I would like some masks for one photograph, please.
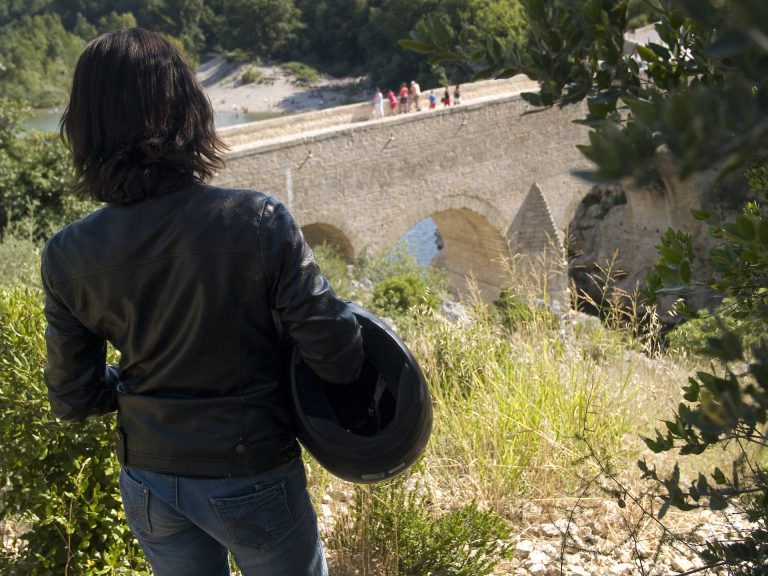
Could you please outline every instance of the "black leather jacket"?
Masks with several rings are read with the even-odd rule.
[[[187,476],[216,477],[249,475],[276,467],[299,455],[288,407],[288,387],[283,377],[279,333],[282,328],[297,344],[303,357],[322,378],[341,383],[353,381],[361,368],[363,352],[359,326],[346,304],[335,296],[325,277],[321,275],[296,223],[284,206],[262,193],[199,185],[127,206],[109,205],[64,228],[48,242],[42,256],[42,275],[46,298],[48,362],[45,377],[53,412],[64,420],[77,420],[118,410],[118,456],[123,463],[140,469]],[[119,367],[106,366],[106,341],[122,353]]]

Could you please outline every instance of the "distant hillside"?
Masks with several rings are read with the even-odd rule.
[[[90,0],[84,3],[65,0],[29,0],[21,2],[0,2],[0,93],[11,98],[24,98],[38,108],[65,103],[74,64],[85,43],[105,31],[137,25],[162,32],[195,62],[203,52],[219,52],[244,62],[261,62],[269,60],[298,61],[336,76],[369,76],[375,84],[396,85],[402,80],[419,79],[424,84],[464,81],[472,75],[470,70],[453,66],[430,66],[423,56],[403,50],[397,44],[427,15],[436,14],[454,29],[455,38],[469,45],[483,41],[486,31],[508,42],[520,41],[526,34],[524,14],[519,0],[201,0]]]

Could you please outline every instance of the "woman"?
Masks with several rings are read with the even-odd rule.
[[[407,85],[403,82],[400,87],[399,92],[399,106],[398,113],[401,114],[409,112],[409,90]]]
[[[325,380],[342,383],[354,380],[363,361],[359,326],[345,303],[337,299],[316,265],[291,214],[275,199],[254,191],[223,189],[204,184],[222,165],[222,144],[215,134],[211,106],[190,69],[171,45],[158,34],[137,28],[107,33],[90,42],[77,62],[70,100],[62,121],[62,135],[71,149],[79,190],[107,205],[56,234],[47,244],[41,260],[46,302],[48,361],[45,377],[53,412],[64,420],[76,421],[116,411],[120,486],[127,520],[157,576],[228,576],[228,550],[245,575],[325,575],[327,570],[287,402],[278,333],[292,337],[306,362]],[[105,365],[106,342],[121,352],[120,366]]]

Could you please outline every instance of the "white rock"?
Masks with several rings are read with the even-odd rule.
[[[515,552],[515,556],[520,559],[524,559],[528,558],[530,554],[533,549],[533,542],[529,540],[522,540],[516,545]]]
[[[611,575],[616,576],[632,576],[635,569],[635,565],[631,563],[620,563],[609,567],[608,571]]]
[[[691,561],[684,557],[680,556],[672,559],[671,564],[672,569],[678,572],[685,572],[690,570],[694,568],[694,565]]]
[[[566,519],[560,519],[554,522],[554,524],[559,530],[562,534],[567,532],[570,535],[575,535],[579,533],[579,527],[573,522]]]
[[[441,304],[440,311],[441,315],[452,323],[463,324],[467,324],[471,322],[470,316],[463,305],[458,302],[446,300]]]
[[[550,556],[542,551],[537,549],[533,549],[529,555],[526,564],[530,565],[539,564],[548,565],[551,561]]]
[[[572,576],[593,576],[593,573],[588,571],[585,569],[577,565],[567,565],[565,570],[565,574]]]
[[[635,552],[640,559],[645,559],[650,558],[652,554],[652,550],[648,546],[648,545],[643,542],[639,542],[635,548]]]
[[[536,563],[531,565],[527,567],[527,573],[533,575],[544,575],[546,572],[546,566],[540,563]]]
[[[540,525],[539,530],[543,536],[552,538],[557,537],[562,537],[562,532],[556,525],[551,523]]]
[[[560,546],[556,546],[552,544],[547,542],[543,542],[537,548],[540,552],[548,556],[553,557],[559,557],[560,551]]]

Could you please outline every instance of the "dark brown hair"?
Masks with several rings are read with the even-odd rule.
[[[176,190],[197,181],[204,181],[223,167],[222,154],[226,147],[215,133],[212,108],[190,68],[175,49],[161,35],[139,28],[120,30],[101,35],[86,46],[77,63],[69,103],[61,121],[61,136],[71,149],[77,180],[75,189],[98,200],[119,204],[131,203]]]

